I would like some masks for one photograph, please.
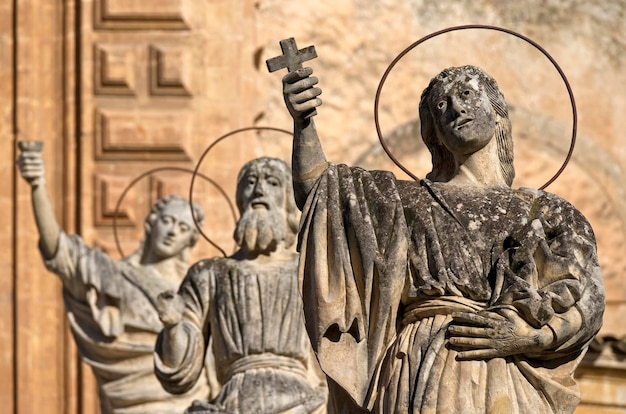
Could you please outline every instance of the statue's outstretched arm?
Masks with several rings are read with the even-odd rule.
[[[50,201],[45,181],[44,162],[39,151],[24,150],[21,154],[17,162],[18,168],[23,178],[31,185],[32,193],[32,203],[35,219],[40,235],[40,247],[45,258],[48,259],[53,258],[57,250],[60,233],[60,228],[55,216],[54,210]]]
[[[319,97],[322,91],[317,86],[318,78],[310,76],[313,72],[311,68],[307,67],[288,73],[283,79],[283,92],[286,105],[294,121],[294,135],[292,159],[292,164],[295,196],[298,207],[302,208],[310,191],[313,187],[317,179],[326,169],[327,163],[312,117],[315,112],[315,108],[321,105],[322,101]]]

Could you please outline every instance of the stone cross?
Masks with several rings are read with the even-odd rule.
[[[265,60],[270,73],[285,68],[287,68],[290,73],[302,67],[303,62],[316,58],[317,54],[313,45],[307,47],[300,50],[298,49],[294,38],[289,38],[279,41],[283,55]],[[317,114],[316,110],[314,108],[304,117],[309,118]]]
[[[287,68],[289,72],[302,68],[302,63],[306,61],[311,60],[317,57],[314,45],[298,50],[294,37],[279,41],[283,55],[266,60],[266,62],[269,72],[273,72],[285,68]]]

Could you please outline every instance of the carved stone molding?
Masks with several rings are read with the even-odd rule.
[[[94,221],[96,226],[112,226],[117,202],[128,183],[132,180],[132,176],[115,174],[104,174],[100,173],[94,175]],[[125,197],[125,201],[118,212],[117,221],[117,225],[125,227],[136,225],[136,215],[132,207],[135,203],[136,197],[136,193],[132,188]]]
[[[151,95],[158,96],[179,96],[190,97],[189,80],[188,72],[190,68],[188,52],[180,49],[180,47],[151,45],[149,48],[149,90]]]
[[[94,117],[95,149],[95,160],[137,160],[160,161],[188,161],[192,159],[187,149],[190,141],[190,114],[186,112],[157,110],[145,111],[129,111],[96,109]]]
[[[186,30],[190,28],[183,14],[183,0],[153,0],[149,1],[127,0],[95,0],[93,4],[94,10],[94,28],[97,30]]]
[[[610,348],[613,354],[618,355],[621,359],[626,358],[626,335],[620,338],[610,335],[597,335],[590,344],[589,352],[592,354],[594,353],[599,354]],[[626,365],[624,367],[626,370]]]
[[[135,94],[135,83],[133,67],[135,62],[136,56],[132,46],[124,45],[97,44],[94,47],[94,94],[99,95],[132,96]]]
[[[172,174],[164,174],[157,176],[153,174],[150,178],[149,190],[150,192],[150,201],[152,205],[159,199],[167,195],[178,195],[187,199],[188,195],[191,177],[191,173],[186,175],[174,173]]]

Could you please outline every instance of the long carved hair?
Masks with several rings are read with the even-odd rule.
[[[431,80],[428,86],[423,92],[420,100],[419,111],[422,139],[432,155],[432,161],[433,167],[431,172],[425,177],[434,181],[449,181],[457,171],[453,154],[440,142],[435,129],[435,121],[432,111],[431,92],[434,86],[441,83],[453,82],[463,77],[477,78],[481,87],[485,92],[496,114],[495,138],[497,143],[497,151],[502,174],[509,187],[512,183],[515,175],[513,163],[513,148],[512,129],[506,101],[495,80],[479,67],[467,65],[460,67],[452,67],[444,70]]]
[[[267,166],[278,171],[282,174],[282,182],[285,193],[285,206],[286,218],[288,226],[288,233],[285,239],[285,246],[290,247],[295,241],[298,230],[300,213],[295,203],[295,200],[292,183],[292,174],[291,169],[287,163],[280,159],[269,157],[259,157],[248,162],[242,167],[238,175],[237,182],[236,203],[240,213],[243,213],[245,207],[243,197],[243,187],[245,183],[244,179],[250,170],[254,167],[259,168],[263,166]]]

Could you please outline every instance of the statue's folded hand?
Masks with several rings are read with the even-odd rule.
[[[547,325],[538,329],[533,327],[513,310],[509,309],[499,309],[497,313],[493,311],[484,311],[479,313],[461,312],[453,314],[453,321],[448,329],[449,341],[450,348],[458,352],[457,359],[462,360],[481,360],[523,354],[540,352],[550,347],[554,341],[554,335],[552,331]]]

